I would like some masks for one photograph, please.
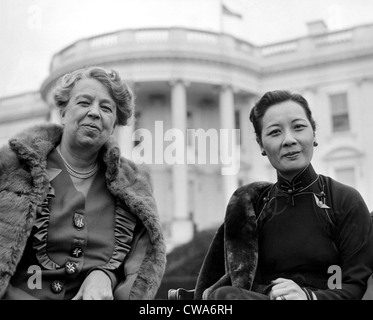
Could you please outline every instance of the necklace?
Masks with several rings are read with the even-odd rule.
[[[57,151],[59,154],[64,163],[65,166],[69,174],[74,177],[80,179],[87,179],[91,177],[97,173],[99,167],[97,161],[95,164],[93,168],[86,172],[80,172],[73,168],[66,160],[62,155],[61,150],[60,152],[60,147],[61,146],[57,147]]]

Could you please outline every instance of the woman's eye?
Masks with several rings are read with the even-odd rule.
[[[269,132],[270,137],[271,136],[276,135],[280,133],[280,130],[276,129],[277,130],[273,130]]]
[[[103,107],[102,105],[102,109],[107,112],[112,112],[112,108],[109,106],[104,105]]]
[[[300,125],[296,125],[293,127],[297,130],[301,130],[306,126],[302,125],[298,124]]]
[[[85,101],[79,101],[78,104],[82,106],[88,106],[89,104],[89,102]]]

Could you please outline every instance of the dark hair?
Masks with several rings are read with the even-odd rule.
[[[267,91],[255,104],[250,113],[250,120],[253,124],[256,136],[257,141],[260,145],[262,143],[261,139],[262,127],[262,120],[267,110],[272,106],[276,104],[291,100],[299,104],[304,110],[309,121],[310,121],[313,131],[316,131],[316,124],[312,116],[312,113],[310,109],[307,101],[304,97],[299,94],[294,93],[284,90]]]
[[[79,69],[65,75],[60,78],[56,86],[53,94],[54,100],[57,106],[62,109],[66,107],[71,97],[71,93],[77,82],[83,79],[90,78],[96,79],[106,87],[109,93],[116,104],[117,109],[116,114],[116,124],[121,125],[126,125],[131,117],[134,109],[134,95],[126,83],[122,81],[118,73],[111,69],[105,69],[101,67],[92,66],[85,68]]]

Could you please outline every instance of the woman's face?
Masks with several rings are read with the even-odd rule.
[[[293,177],[310,163],[313,155],[313,144],[315,137],[313,129],[302,106],[293,101],[289,100],[278,104],[273,105],[266,111],[262,120],[262,135],[261,133],[262,142],[261,149],[266,152],[270,162],[275,169],[286,179],[290,181]]]
[[[62,122],[64,125],[64,134],[70,146],[87,147],[91,147],[98,150],[108,139],[114,130],[116,119],[116,105],[105,86],[95,79],[89,78],[79,80],[71,92],[71,98],[62,113]]]

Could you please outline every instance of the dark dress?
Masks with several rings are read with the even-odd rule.
[[[272,280],[279,278],[291,279],[299,285],[314,293],[318,300],[361,299],[366,289],[366,283],[373,271],[373,242],[372,223],[369,211],[361,195],[353,188],[340,183],[328,177],[316,173],[310,164],[290,182],[278,175],[278,181],[264,192],[258,201],[255,209],[258,219],[258,266],[252,290],[256,293],[263,293],[264,288],[268,288]],[[250,294],[248,290],[224,287],[213,294],[211,298],[224,299],[224,295],[228,298],[259,299],[264,297]]]

